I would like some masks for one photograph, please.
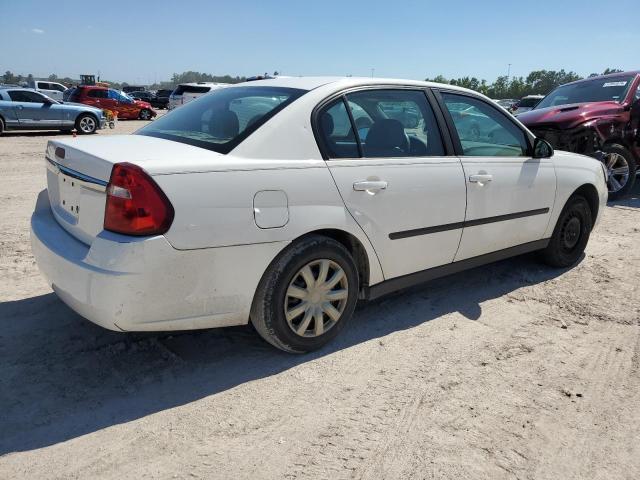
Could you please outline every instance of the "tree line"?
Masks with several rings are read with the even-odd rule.
[[[468,76],[448,79],[441,75],[424,80],[440,83],[455,85],[471,89],[495,99],[503,99],[507,98],[518,99],[527,95],[538,94],[546,95],[557,86],[584,78],[572,71],[567,72],[562,69],[558,71],[550,70],[541,70],[533,71],[525,77],[521,76],[517,77],[500,76],[490,85],[486,80]],[[194,71],[187,71],[180,73],[174,73],[169,81],[164,81],[150,85],[149,89],[172,89],[180,83],[203,82],[238,83],[246,80],[244,76],[216,75]],[[80,80],[67,77],[62,77],[52,74],[45,78],[36,78],[31,74],[24,76],[7,70],[0,78],[0,83],[11,84],[20,84],[34,80],[47,80],[62,83],[68,86],[80,84]],[[117,82],[100,79],[107,82],[114,88],[119,89],[129,84],[125,82]],[[601,74],[607,74],[621,72],[619,69],[608,68]],[[589,77],[600,75],[597,73],[593,73]],[[273,75],[278,75],[277,70]]]
[[[441,75],[424,80],[440,83],[454,85],[477,91],[493,99],[519,99],[527,95],[532,95],[536,94],[545,95],[557,87],[564,84],[584,78],[572,71],[567,72],[563,68],[559,71],[547,70],[531,71],[526,77],[521,76],[517,77],[500,76],[490,85],[486,80],[468,76],[457,78],[448,79]],[[602,75],[623,71],[619,69],[607,68]],[[592,73],[589,77],[601,75],[598,73]]]

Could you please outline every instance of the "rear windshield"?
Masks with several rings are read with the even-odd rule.
[[[211,86],[198,86],[184,85],[180,85],[173,91],[173,95],[181,95],[186,92],[187,93],[206,93],[211,90]]]
[[[559,87],[542,100],[535,108],[538,109],[549,107],[579,103],[610,101],[622,102],[626,96],[628,89],[633,82],[634,76],[622,76],[618,77],[608,77],[595,79],[566,85]]]
[[[135,134],[157,137],[203,148],[225,154],[229,152],[269,119],[307,91],[298,89],[277,87],[244,86],[216,90],[167,114],[140,130]]]

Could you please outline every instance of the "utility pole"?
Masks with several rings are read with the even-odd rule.
[[[375,77],[374,76],[375,68],[371,68],[371,78]]]
[[[509,81],[510,77],[511,62],[510,64],[509,62],[508,67],[507,82]]]

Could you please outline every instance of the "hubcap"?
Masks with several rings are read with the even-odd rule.
[[[95,128],[95,122],[92,118],[88,117],[85,117],[81,119],[80,124],[80,128],[83,132],[87,133],[91,133]]]
[[[297,334],[304,337],[316,337],[328,331],[339,321],[347,304],[349,287],[347,277],[343,269],[334,261],[327,259],[320,259],[308,263],[295,274],[287,289],[285,296],[284,311],[286,320],[290,328]]]
[[[141,113],[141,117],[144,121],[145,120],[149,119],[150,115],[150,112],[146,111],[148,110],[143,110]]]
[[[607,156],[606,165],[608,173],[608,191],[614,193],[620,191],[627,184],[629,177],[629,166],[626,159],[622,155],[615,153],[609,153]]]
[[[570,250],[574,248],[579,241],[581,232],[581,222],[579,218],[574,216],[569,218],[565,223],[563,227],[562,234],[562,239],[563,245],[565,249]]]

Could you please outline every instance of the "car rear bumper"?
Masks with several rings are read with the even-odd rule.
[[[118,331],[153,331],[210,328],[244,324],[248,322],[251,304],[256,287],[267,266],[285,244],[276,243],[192,250],[175,250],[163,236],[135,238],[104,232],[100,233],[89,246],[77,240],[59,225],[51,212],[46,189],[39,194],[35,210],[31,219],[31,238],[32,250],[39,268],[60,299],[80,315],[105,328]]]

